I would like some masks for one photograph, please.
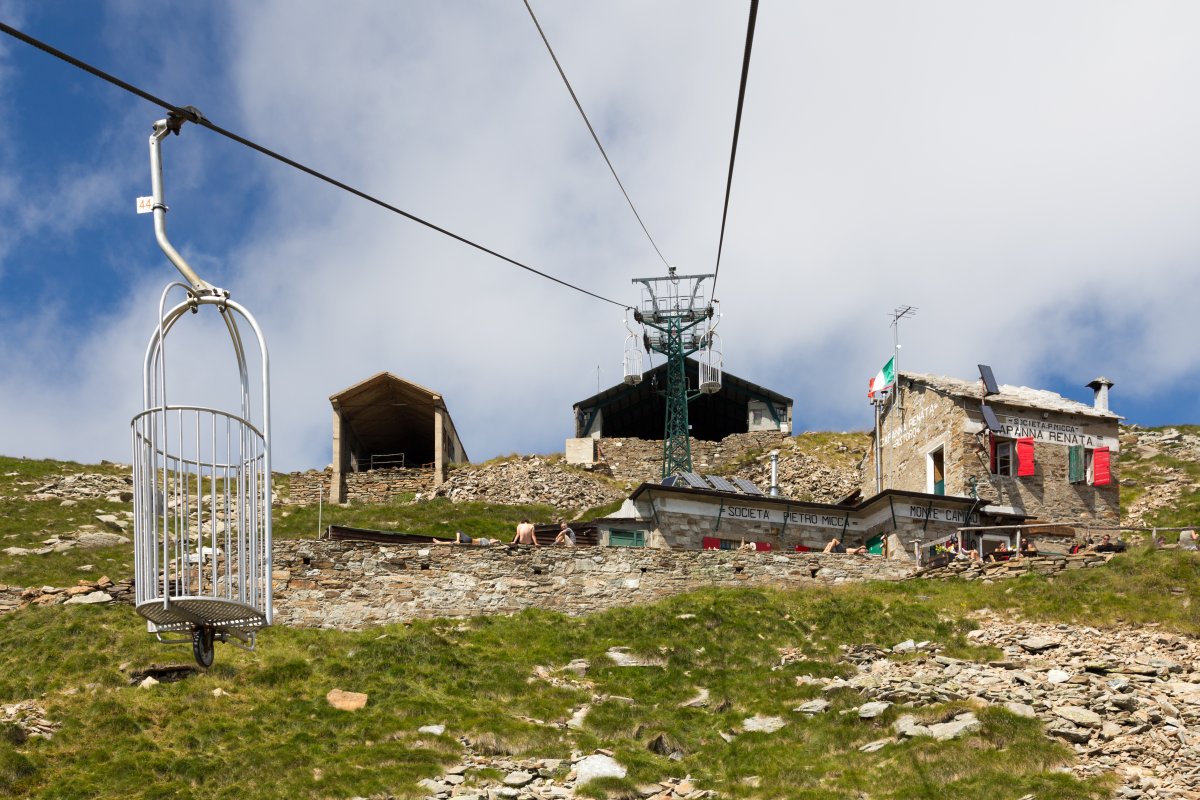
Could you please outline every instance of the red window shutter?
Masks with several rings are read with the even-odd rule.
[[[720,549],[720,539],[713,537],[703,537],[702,542],[702,548],[706,550],[715,549]]]
[[[1034,440],[1030,437],[1017,438],[1017,450],[1018,468],[1017,475],[1021,477],[1031,476],[1035,475],[1034,452]]]
[[[1093,485],[1109,485],[1111,481],[1110,458],[1110,452],[1108,446],[1094,449],[1093,458]]]
[[[770,542],[764,542],[760,541],[755,543],[755,549],[758,551],[771,551],[772,549]]]
[[[997,445],[995,434],[989,434],[989,469],[990,473],[995,474],[997,469],[996,455]]]

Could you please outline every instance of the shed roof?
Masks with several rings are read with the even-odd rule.
[[[1119,420],[1124,418],[1109,410],[1097,408],[1091,405],[1066,398],[1052,391],[1005,384],[1000,384],[999,393],[990,395],[986,399],[989,404],[1031,408],[1093,417],[1108,420]],[[978,400],[984,400],[984,391],[979,380],[969,381],[943,376],[909,372],[901,372],[899,378],[925,385],[945,394]]]
[[[433,447],[435,424],[433,410],[438,409],[447,411],[442,395],[384,370],[329,397],[331,404],[350,428],[361,445],[372,452],[380,453],[405,451],[414,442],[420,442],[429,449]]]

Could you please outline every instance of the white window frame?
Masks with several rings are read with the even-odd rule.
[[[1005,477],[1011,477],[1015,474],[1016,450],[1016,439],[1001,439],[997,438],[995,441],[995,471],[990,474]],[[1006,469],[1002,469],[1002,451],[1006,452],[1004,458],[1007,462]]]

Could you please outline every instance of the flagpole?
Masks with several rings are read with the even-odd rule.
[[[881,447],[881,425],[880,402],[877,398],[873,403],[875,414],[875,463],[876,493],[882,492]]]

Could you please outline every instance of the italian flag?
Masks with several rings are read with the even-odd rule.
[[[868,398],[874,398],[876,394],[894,386],[895,382],[894,361],[894,357],[884,365],[876,376],[870,380]]]

